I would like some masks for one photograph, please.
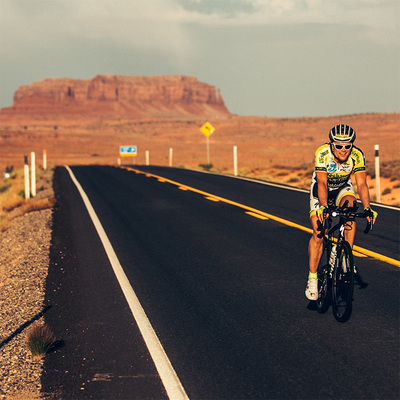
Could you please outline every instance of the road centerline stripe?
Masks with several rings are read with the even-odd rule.
[[[191,191],[202,195],[205,197],[212,197],[220,201],[243,209],[283,224],[306,232],[312,234],[312,229],[305,227],[301,225],[267,213],[245,205],[230,200],[186,185],[177,182],[154,174],[129,167],[120,167],[122,168],[136,173],[145,175],[147,177],[152,177],[158,179],[162,178],[169,183],[179,187],[180,189],[184,188]],[[366,256],[369,256],[399,267],[400,267],[400,261],[369,250],[355,245],[354,244],[352,249]]]
[[[133,315],[148,349],[165,388],[170,399],[189,399],[172,365],[147,316],[123,269],[103,227],[88,197],[77,179],[70,168],[66,166],[67,171],[68,171],[73,182],[76,186],[80,194],[90,216],[103,245],[115,274]]]
[[[258,218],[264,220],[268,220],[268,218],[264,216],[257,213],[252,212],[248,211],[245,213],[256,218]]]

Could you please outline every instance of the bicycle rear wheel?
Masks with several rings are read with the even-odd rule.
[[[354,261],[351,248],[347,242],[343,242],[337,250],[337,257],[333,274],[332,294],[333,300],[333,312],[335,319],[339,322],[345,322],[349,319],[352,312],[352,306],[354,282]]]
[[[330,291],[331,281],[329,277],[329,261],[331,249],[331,243],[324,237],[323,253],[321,257],[317,271],[318,277],[318,298],[316,302],[317,311],[322,314],[326,312],[329,308],[331,301]]]

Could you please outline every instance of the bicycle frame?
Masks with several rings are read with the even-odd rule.
[[[352,251],[350,246],[345,239],[345,233],[346,229],[354,229],[354,225],[350,227],[349,222],[353,222],[358,217],[366,217],[365,213],[357,213],[357,205],[355,201],[352,208],[348,207],[348,201],[341,208],[329,208],[324,219],[324,224],[319,224],[321,232],[319,237],[324,237],[323,242],[323,250],[320,263],[318,267],[318,287],[319,297],[317,301],[317,312],[322,313],[327,311],[331,302],[334,316],[340,322],[344,322],[348,320],[352,311],[352,302],[354,279],[354,264]],[[371,219],[363,233],[367,233],[372,227]],[[339,217],[339,221],[332,227],[334,217]],[[331,253],[335,247],[335,254]]]

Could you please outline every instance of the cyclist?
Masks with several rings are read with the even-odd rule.
[[[357,134],[349,125],[341,124],[333,127],[329,133],[329,142],[322,145],[315,151],[315,166],[310,189],[310,218],[313,230],[313,234],[310,240],[308,249],[309,259],[309,272],[305,295],[310,300],[318,300],[318,291],[317,268],[322,255],[323,243],[323,238],[318,237],[320,233],[317,221],[323,222],[324,210],[328,209],[328,205],[342,206],[347,199],[352,206],[356,196],[350,177],[354,173],[358,194],[367,216],[367,220],[375,223],[378,214],[370,208],[370,201],[369,190],[366,180],[365,158],[363,152],[353,144]],[[355,220],[348,225],[345,234],[345,238],[352,248],[354,242],[355,232]]]

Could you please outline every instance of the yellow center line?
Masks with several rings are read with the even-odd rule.
[[[251,207],[226,199],[180,183],[174,181],[169,179],[145,172],[129,167],[120,167],[127,170],[132,171],[138,174],[142,174],[148,177],[153,177],[157,179],[161,179],[176,186],[182,190],[188,190],[200,194],[205,197],[214,199],[214,201],[220,201],[245,210],[253,216],[257,215],[258,218],[263,217],[306,232],[311,234],[313,233],[312,229],[308,228],[296,223],[284,219]],[[400,261],[383,255],[355,245],[353,247],[356,252],[361,253],[361,256],[369,256],[399,267],[400,267]]]
[[[258,218],[264,220],[268,220],[268,218],[262,215],[255,213],[247,211],[246,214],[250,215],[256,218]]]
[[[367,255],[363,254],[358,252],[353,249],[353,256],[360,257],[367,257]],[[355,247],[354,245],[353,247]]]

